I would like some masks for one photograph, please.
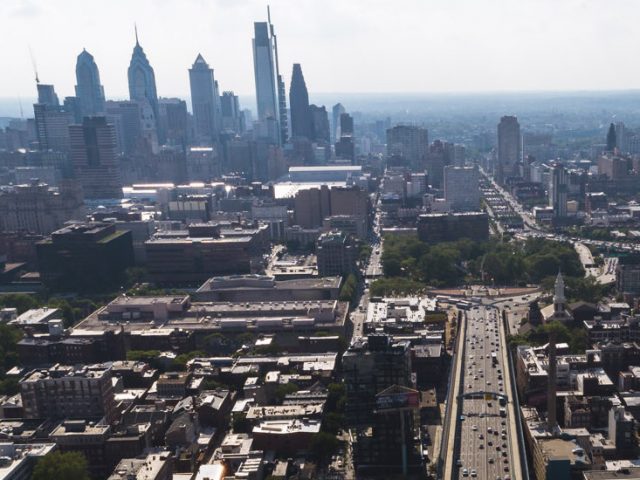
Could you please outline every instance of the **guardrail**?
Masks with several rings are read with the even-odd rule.
[[[530,478],[527,459],[526,446],[524,440],[521,411],[519,403],[515,373],[513,362],[512,352],[508,344],[506,344],[506,334],[509,330],[509,327],[507,319],[501,315],[505,334],[505,348],[507,348],[507,359],[508,363],[511,388],[511,392],[510,393],[513,400],[515,413],[517,418],[515,418],[518,435],[519,453],[522,470],[522,476],[523,480],[529,480]]]

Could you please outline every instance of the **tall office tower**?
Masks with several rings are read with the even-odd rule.
[[[161,98],[159,100],[159,109],[161,130],[165,133],[168,145],[181,146],[185,146],[188,142],[188,116],[186,102],[178,98]]]
[[[312,140],[312,121],[310,112],[308,92],[300,64],[293,64],[293,69],[290,86],[289,99],[291,122],[292,137],[304,137]]]
[[[331,134],[331,138],[334,143],[340,138],[341,134],[340,123],[341,115],[346,113],[344,106],[340,103],[338,103],[332,107],[332,117]]]
[[[386,134],[387,148],[387,154],[392,164],[405,165],[417,170],[424,170],[426,158],[429,149],[428,136],[428,130],[424,128],[415,126],[397,125],[387,130]]]
[[[563,218],[567,216],[567,204],[568,182],[568,175],[566,169],[561,164],[555,164],[552,169],[549,181],[549,204],[553,209],[553,218]]]
[[[273,54],[274,50],[273,39],[270,32],[270,25],[266,22],[254,22],[254,29],[253,50],[256,91],[258,122],[275,122],[276,130],[276,138],[270,139],[280,144],[282,133],[279,128],[278,124],[280,119],[279,108],[279,101],[276,95],[276,76],[274,58]],[[271,128],[264,128],[263,130],[269,133],[273,133]]]
[[[158,109],[158,101],[154,71],[149,62],[139,42],[136,29],[136,44],[133,50],[132,56],[128,70],[128,80],[130,99],[140,102],[141,108],[145,109],[144,103],[147,103],[152,113],[145,116],[148,121],[153,123],[153,127],[157,131],[160,141],[163,142],[164,138],[158,127],[159,110]],[[153,119],[149,118],[153,115]]]
[[[85,117],[81,125],[71,125],[69,128],[71,148],[71,159],[76,175],[82,186],[85,198],[95,199],[122,198],[122,188],[119,163],[116,153],[117,148],[115,130],[113,124],[108,124],[105,117]]]
[[[340,118],[340,125],[341,135],[348,135],[353,136],[354,132],[354,124],[353,117],[347,113],[341,113]]]
[[[113,124],[115,128],[118,148],[119,153],[130,154],[134,152],[138,140],[141,134],[141,112],[139,103],[135,101],[105,101],[105,111],[107,116],[108,122]]]
[[[287,143],[289,135],[289,125],[287,113],[286,94],[286,90],[284,81],[279,69],[279,62],[277,38],[272,22],[271,24],[270,9],[268,5],[267,7],[269,28],[271,36],[273,40],[273,44],[275,60],[275,69],[278,100],[279,118],[280,138],[279,140],[281,145]]]
[[[497,182],[503,184],[506,177],[513,176],[517,176],[517,171],[522,159],[522,139],[520,127],[516,116],[503,116],[500,121],[497,128],[498,143],[497,158],[498,163],[495,174]]]
[[[38,99],[38,103],[48,106],[54,106],[56,107],[60,105],[58,97],[56,93],[53,85],[46,84],[42,84],[38,82],[37,85]]]
[[[444,188],[445,200],[451,210],[456,211],[472,211],[479,210],[480,206],[479,172],[476,167],[460,167],[449,165],[444,168]]]
[[[192,101],[192,109],[194,121],[194,127],[196,139],[201,143],[210,144],[214,143],[217,139],[220,131],[219,124],[219,120],[216,116],[216,101],[214,72],[199,53],[192,67],[189,71],[190,86]]]
[[[78,98],[74,96],[69,96],[64,98],[63,105],[64,110],[72,114],[75,123],[82,123],[82,113],[80,103]]]
[[[319,107],[315,105],[309,105],[309,115],[311,122],[311,139],[316,142],[328,144],[330,141],[330,130],[328,114],[324,106]]]
[[[33,105],[36,131],[36,136],[38,141],[39,151],[51,150],[65,152],[69,151],[69,132],[68,127],[74,120],[72,113],[67,111],[59,105],[59,101],[54,89],[53,85],[44,85],[37,82],[38,96],[38,103]]]
[[[77,98],[79,102],[80,110],[82,116],[92,116],[100,113],[104,113],[105,103],[105,97],[103,87],[100,82],[100,77],[98,68],[92,55],[84,49],[77,57],[76,70],[76,76],[77,84],[75,88]]]
[[[629,151],[628,145],[627,130],[625,124],[622,122],[618,122],[615,124],[616,148],[621,152],[625,153]]]
[[[243,126],[242,115],[240,109],[238,96],[235,95],[233,91],[224,91],[220,99],[221,104],[222,129],[225,131],[230,131],[237,134],[241,134],[244,130]]]

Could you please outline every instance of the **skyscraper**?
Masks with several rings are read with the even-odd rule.
[[[332,107],[332,124],[331,135],[332,141],[336,142],[340,138],[341,134],[340,129],[340,120],[342,114],[346,113],[344,106],[340,103],[338,103]]]
[[[53,85],[46,84],[42,84],[37,81],[38,103],[41,104],[56,107],[60,105],[58,97],[56,93]]]
[[[444,168],[444,189],[445,199],[450,209],[454,211],[459,211],[478,210],[480,207],[480,202],[479,173],[476,167],[460,167],[449,165]]]
[[[147,102],[153,114],[153,122],[156,130],[158,130],[158,101],[154,71],[149,62],[139,42],[136,29],[136,44],[133,50],[132,56],[128,70],[128,80],[130,99],[135,100],[141,103],[141,108],[145,108],[143,104]],[[161,132],[158,132],[159,137]]]
[[[243,123],[239,103],[238,96],[235,95],[233,91],[224,91],[221,97],[222,128],[226,131],[231,131],[238,134],[243,133]]]
[[[316,142],[327,144],[330,142],[330,129],[328,117],[328,113],[323,105],[320,107],[313,104],[309,106],[309,115],[311,122],[311,139]]]
[[[497,160],[498,164],[495,173],[498,183],[503,183],[506,177],[517,175],[517,170],[522,158],[522,139],[520,127],[516,116],[503,116],[500,121],[497,128],[498,142],[498,152]]]
[[[426,163],[426,158],[429,151],[428,134],[427,129],[415,126],[398,125],[386,131],[387,150],[387,154],[392,164],[403,165],[409,166],[416,170],[424,170]]]
[[[567,216],[568,175],[566,169],[561,164],[557,164],[552,167],[549,183],[549,204],[553,209],[553,218],[563,218]]]
[[[67,152],[69,148],[69,132],[68,128],[74,119],[72,113],[68,112],[60,106],[59,101],[54,89],[53,85],[46,85],[37,83],[38,95],[38,103],[34,104],[34,113],[36,133],[39,149],[43,151],[50,150]]]
[[[293,137],[305,137],[312,140],[312,121],[310,113],[308,92],[300,64],[293,64],[293,69],[290,86],[289,100],[291,120],[291,129]]]
[[[269,120],[278,124],[280,116],[279,113],[279,102],[276,96],[276,78],[274,58],[274,46],[268,22],[254,22],[254,29],[253,49],[258,119],[259,122],[265,122]],[[281,143],[281,132],[276,128],[277,138],[273,139],[278,143]],[[264,129],[267,131],[271,129]]]
[[[103,87],[100,83],[99,71],[92,55],[84,49],[77,57],[76,70],[76,76],[77,84],[75,88],[80,107],[81,116],[89,116],[104,112],[105,106],[105,99]]]
[[[97,199],[116,198],[122,198],[122,188],[119,163],[116,153],[117,148],[115,130],[113,124],[108,124],[104,116],[85,117],[81,125],[73,125],[69,126],[70,142],[70,156],[76,175],[82,186],[85,198]]]
[[[216,111],[216,100],[214,72],[199,53],[189,73],[190,85],[195,134],[198,141],[210,144],[216,141],[220,130],[220,119],[217,118]]]

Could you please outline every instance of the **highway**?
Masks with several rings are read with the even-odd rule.
[[[457,389],[450,417],[449,434],[449,439],[445,454],[452,457],[446,459],[443,478],[473,478],[494,480],[523,479],[514,407],[511,396],[511,389],[507,358],[506,338],[497,309],[486,305],[476,305],[466,313],[465,324],[460,333],[465,337],[459,340],[455,365],[457,369],[452,387]]]

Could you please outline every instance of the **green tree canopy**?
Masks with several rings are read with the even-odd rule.
[[[74,452],[62,453],[57,451],[47,455],[38,461],[33,471],[32,480],[59,480],[63,479],[84,480],[89,480],[88,464],[86,459],[80,452]]]

